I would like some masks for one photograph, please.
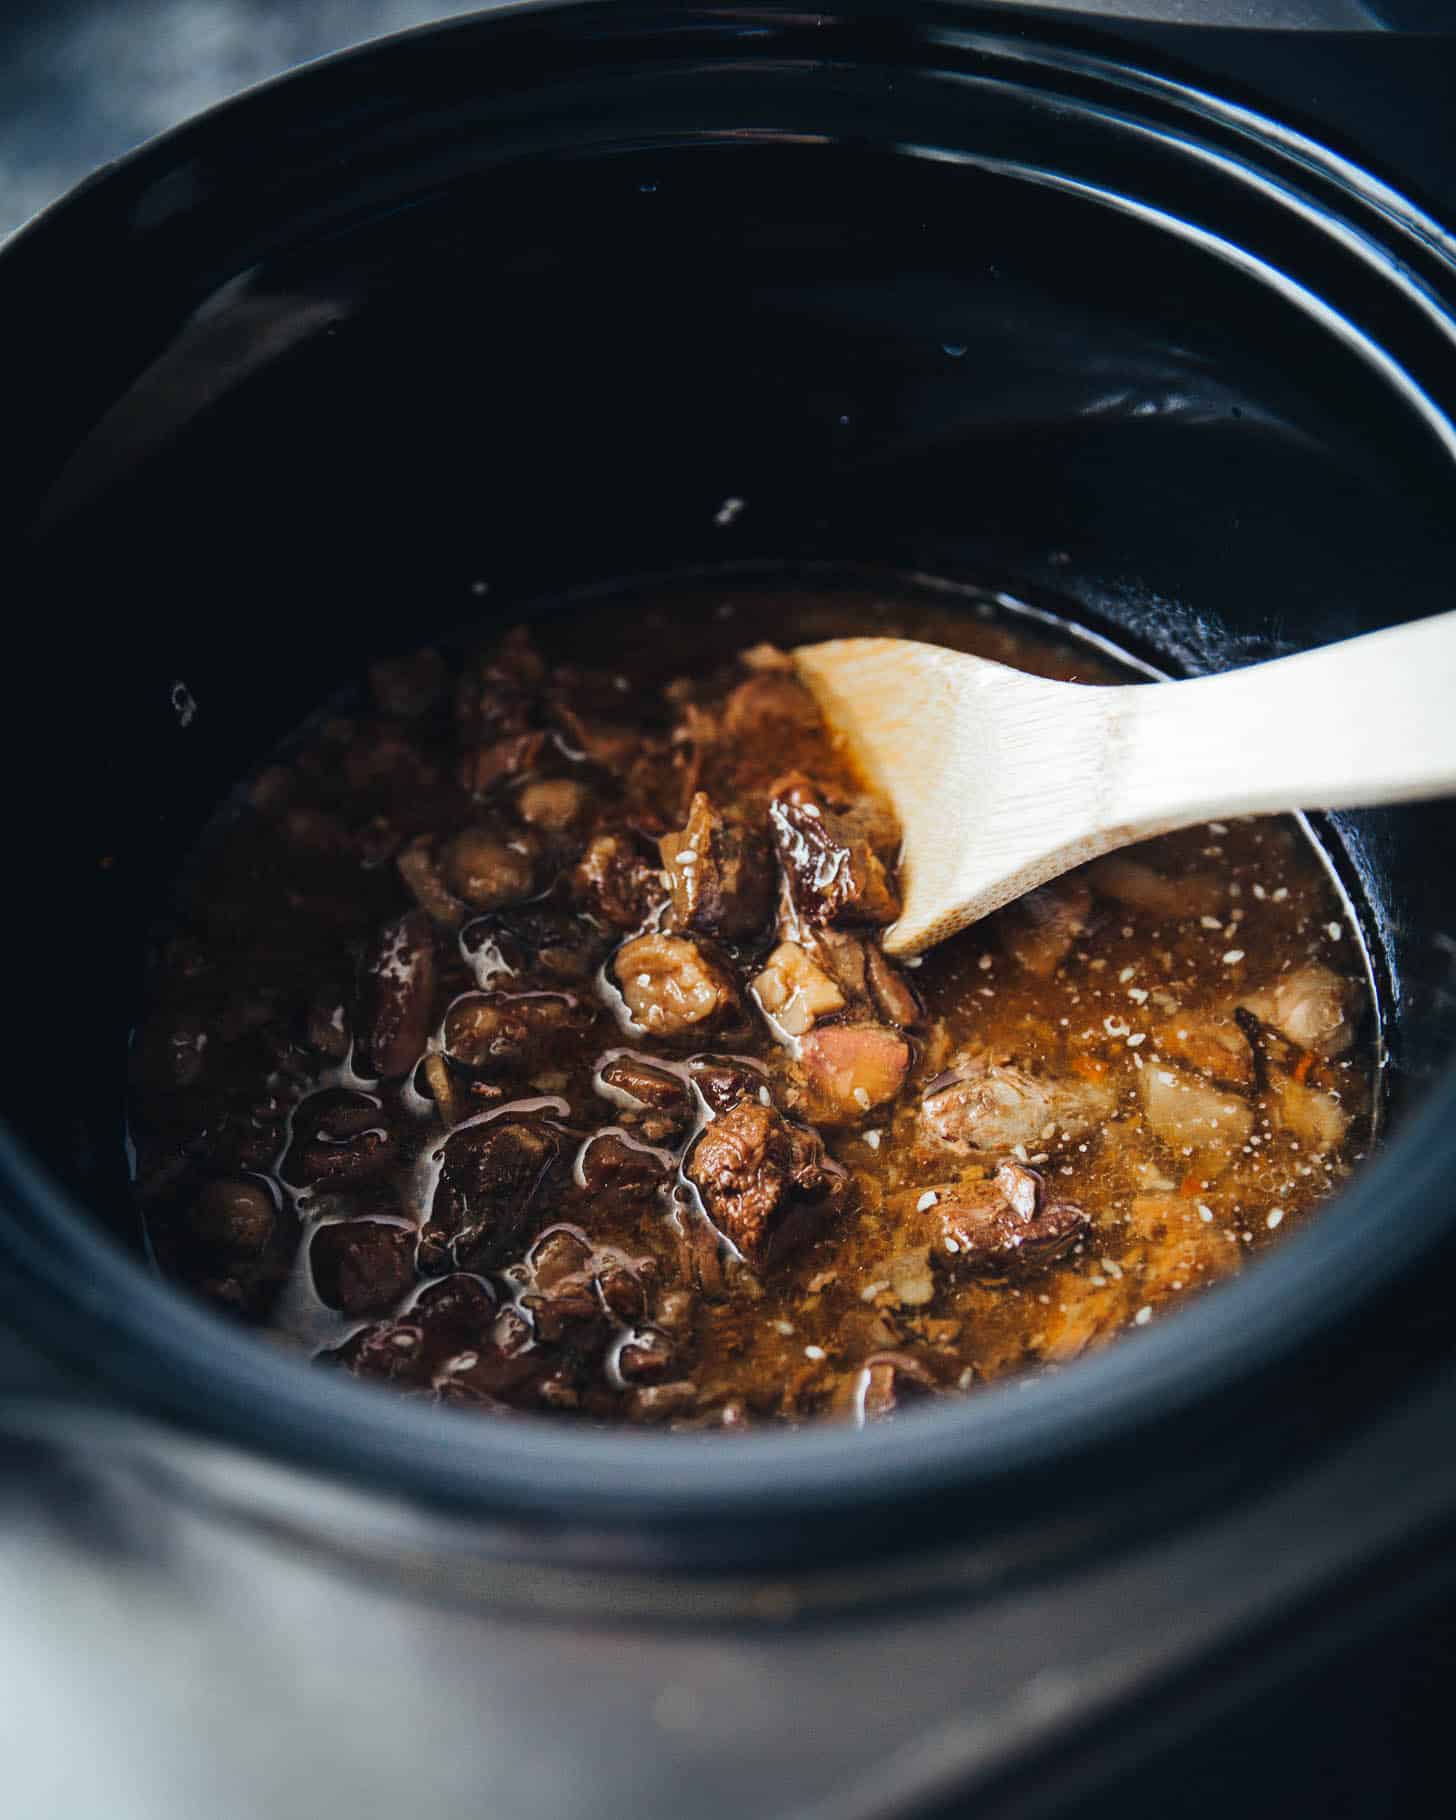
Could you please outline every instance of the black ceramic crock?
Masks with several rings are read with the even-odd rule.
[[[909,1414],[882,1427],[695,1439],[428,1411],[287,1357],[157,1281],[139,1251],[123,1156],[122,1089],[145,923],[199,826],[239,774],[376,650],[625,576],[712,571],[928,575],[1048,606],[1175,675],[1222,667],[1447,608],[1456,555],[1456,261],[1450,236],[1408,197],[1318,142],[1155,61],[1143,68],[1073,25],[969,7],[605,6],[499,12],[382,43],[261,88],[140,150],[45,213],[0,252],[11,472],[0,508],[9,560],[7,1074],[0,1154],[0,1313],[65,1372],[55,1395],[7,1401],[6,1421],[85,1448],[139,1450],[178,1477],[342,1544],[456,1564],[481,1587],[605,1601],[693,1583],[690,1609],[862,1596],[904,1585],[983,1585],[1216,1508],[1365,1420],[1444,1352],[1456,1175],[1449,807],[1336,817],[1319,832],[1357,902],[1381,1000],[1390,1087],[1385,1141],[1337,1203],[1241,1280],[1060,1376]]]

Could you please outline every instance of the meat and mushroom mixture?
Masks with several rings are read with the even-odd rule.
[[[151,959],[148,1005],[133,1049],[132,1138],[148,1243],[162,1270],[325,1363],[436,1402],[723,1429],[828,1416],[862,1422],[1019,1371],[1059,1367],[1230,1275],[1305,1216],[1346,1174],[1371,1135],[1376,1048],[1357,933],[1307,837],[1289,820],[1212,824],[1091,864],[906,966],[879,945],[898,912],[896,827],[827,731],[784,652],[793,642],[868,632],[932,639],[1060,677],[1113,681],[1106,664],[1011,619],[920,600],[702,592],[545,616],[466,651],[419,650],[378,660],[350,710],[315,720],[250,781],[201,842]]]

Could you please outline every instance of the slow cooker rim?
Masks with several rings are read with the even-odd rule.
[[[78,1200],[0,1126],[0,1183],[37,1221],[44,1234],[4,1234],[3,1241],[50,1301],[106,1325],[119,1374],[150,1406],[276,1457],[304,1458],[355,1482],[398,1488],[401,1473],[417,1496],[462,1506],[603,1522],[679,1526],[699,1520],[849,1505],[866,1498],[897,1505],[939,1491],[1002,1493],[1050,1460],[1089,1454],[1115,1437],[1163,1427],[1284,1360],[1401,1275],[1456,1219],[1439,1191],[1441,1172],[1452,1160],[1456,1073],[1448,1070],[1406,1127],[1321,1217],[1247,1277],[1065,1374],[905,1417],[870,1436],[828,1427],[790,1434],[756,1434],[703,1446],[649,1433],[582,1433],[546,1418],[473,1425],[447,1413],[412,1409],[372,1389],[272,1354],[248,1335],[155,1278],[98,1231]],[[5,248],[32,250],[81,200],[144,160],[186,144],[221,115],[252,106],[257,97],[406,42],[526,18],[642,11],[525,0],[518,6],[428,25],[366,44],[256,86],[136,149],[36,216]],[[49,1348],[78,1361],[90,1352],[84,1319],[78,1332],[38,1335]],[[1383,1211],[1397,1236],[1370,1261],[1362,1226]],[[227,1397],[204,1409],[200,1361]],[[56,1273],[63,1261],[85,1270],[86,1295]],[[726,7],[707,10],[729,19],[745,9]]]

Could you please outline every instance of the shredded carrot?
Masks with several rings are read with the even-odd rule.
[[[1072,1058],[1070,1065],[1074,1072],[1088,1079],[1097,1079],[1106,1074],[1108,1064],[1103,1059],[1083,1054]]]
[[[1185,1198],[1196,1198],[1202,1191],[1202,1182],[1194,1173],[1188,1173],[1183,1179],[1179,1188],[1179,1194]]]
[[[1315,1058],[1313,1052],[1307,1050],[1301,1057],[1293,1071],[1293,1078],[1297,1084],[1304,1084],[1312,1068]]]

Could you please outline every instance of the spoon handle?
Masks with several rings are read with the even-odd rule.
[[[1456,612],[1449,612],[1244,669],[1166,685],[1121,687],[1110,705],[1106,794],[1097,814],[1104,826],[1131,826],[1135,839],[1212,817],[1303,809],[1345,808],[1456,793]]]

